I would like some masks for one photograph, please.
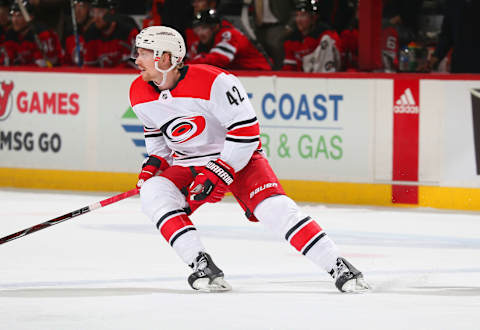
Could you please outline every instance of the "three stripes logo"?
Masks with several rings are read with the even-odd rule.
[[[415,100],[411,90],[410,88],[406,88],[404,92],[400,97],[400,98],[396,100],[394,107],[394,113],[399,114],[418,114],[419,112],[419,108],[418,104]]]
[[[132,142],[143,157],[149,156],[145,153],[145,145],[143,125],[139,124],[139,121],[136,116],[131,107],[128,107],[122,117],[122,127],[127,134],[131,137]]]

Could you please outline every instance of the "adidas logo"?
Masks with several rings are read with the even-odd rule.
[[[419,108],[414,99],[411,91],[408,87],[396,102],[394,108],[394,113],[405,114],[418,114],[419,112]]]

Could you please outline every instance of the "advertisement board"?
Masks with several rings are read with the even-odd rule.
[[[480,210],[480,77],[377,74],[269,74],[237,73],[256,111],[260,123],[262,147],[284,187],[292,197],[305,201],[386,205],[405,204],[423,206]],[[139,168],[146,155],[142,126],[130,107],[128,96],[129,86],[136,77],[134,72],[48,71],[0,70],[0,186],[93,190],[128,190],[134,185]]]
[[[121,121],[123,115],[128,108],[128,89],[133,75],[118,75],[114,77],[105,75],[62,73],[54,76],[46,73],[26,72],[9,72],[0,78],[0,167],[7,167],[72,170],[125,172],[135,171],[143,158],[142,153],[136,153],[129,136],[125,134]]]
[[[242,78],[257,113],[261,129],[262,146],[280,178],[297,180],[367,182],[372,180],[373,176],[371,161],[372,159],[374,130],[373,124],[374,108],[368,105],[373,103],[374,93],[374,81],[338,79],[321,79],[262,77],[260,78]]]

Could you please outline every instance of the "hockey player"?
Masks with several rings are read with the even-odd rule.
[[[215,9],[211,9],[198,13],[193,22],[193,29],[199,40],[198,48],[196,51],[196,56],[187,62],[193,64],[209,64],[232,70],[272,70],[266,59],[242,33],[226,21],[221,21]]]
[[[370,289],[361,273],[339,255],[337,247],[315,220],[303,213],[292,199],[286,196],[277,178],[260,148],[259,127],[255,112],[241,83],[236,77],[228,72],[209,65],[184,65],[185,47],[184,40],[176,30],[161,26],[154,26],[143,29],[136,38],[137,55],[136,62],[141,71],[141,76],[134,80],[130,89],[130,101],[134,111],[144,126],[146,148],[149,156],[144,163],[137,185],[140,189],[141,202],[143,210],[183,261],[194,270],[187,281],[193,289],[210,292],[231,290],[230,285],[225,281],[223,272],[216,266],[203,246],[189,215],[205,202],[218,203],[228,190],[234,195],[250,221],[259,221],[281,237],[285,238],[292,246],[330,274],[335,280],[336,287],[342,292],[358,292]]]
[[[185,33],[187,50],[187,59],[194,58],[197,54],[199,44],[199,40],[198,36],[194,33],[192,25],[185,29]],[[216,11],[218,1],[214,0],[192,0],[191,2],[193,10],[193,20],[189,23],[191,24],[195,17],[202,12],[211,9],[215,9]],[[222,22],[222,26],[230,23],[228,21]]]
[[[76,54],[76,37],[74,33],[73,23],[70,19],[66,25],[64,35],[64,44],[65,54],[64,65],[80,65],[83,61],[85,53],[85,40],[84,35],[85,33],[93,22],[90,16],[90,0],[74,0],[73,2],[78,35],[79,49],[79,55]]]
[[[9,57],[5,49],[3,44],[5,40],[6,34],[6,32],[9,28],[10,23],[9,16],[9,10],[10,4],[8,0],[0,0],[0,65],[4,65],[8,67],[9,63],[5,63],[5,59]]]
[[[85,65],[89,66],[106,67],[131,67],[130,60],[134,44],[135,37],[139,31],[133,20],[125,16],[122,16],[116,13],[116,2],[113,0],[93,0],[91,4],[92,9],[91,11],[94,24],[91,24],[85,33]]]
[[[43,24],[35,22],[33,18],[33,6],[27,1],[21,2],[28,14],[32,17],[32,21],[27,21],[23,15],[17,2],[13,3],[10,10],[11,23],[11,28],[7,31],[4,44],[6,55],[3,60],[11,65],[35,65],[41,67],[48,67],[60,65],[63,58],[63,51],[58,36],[55,31],[47,29]]]
[[[334,72],[339,70],[341,66],[340,53],[340,39],[337,32],[332,29],[326,24],[318,20],[318,13],[319,7],[318,0],[301,0],[296,3],[295,20],[295,29],[288,39],[284,43],[284,52],[285,50],[284,64],[282,70],[312,72]]]

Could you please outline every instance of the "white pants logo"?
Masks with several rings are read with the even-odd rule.
[[[270,188],[276,187],[279,185],[276,183],[267,183],[262,186],[256,188],[254,191],[250,192],[250,199],[252,199],[255,195],[264,190]]]

